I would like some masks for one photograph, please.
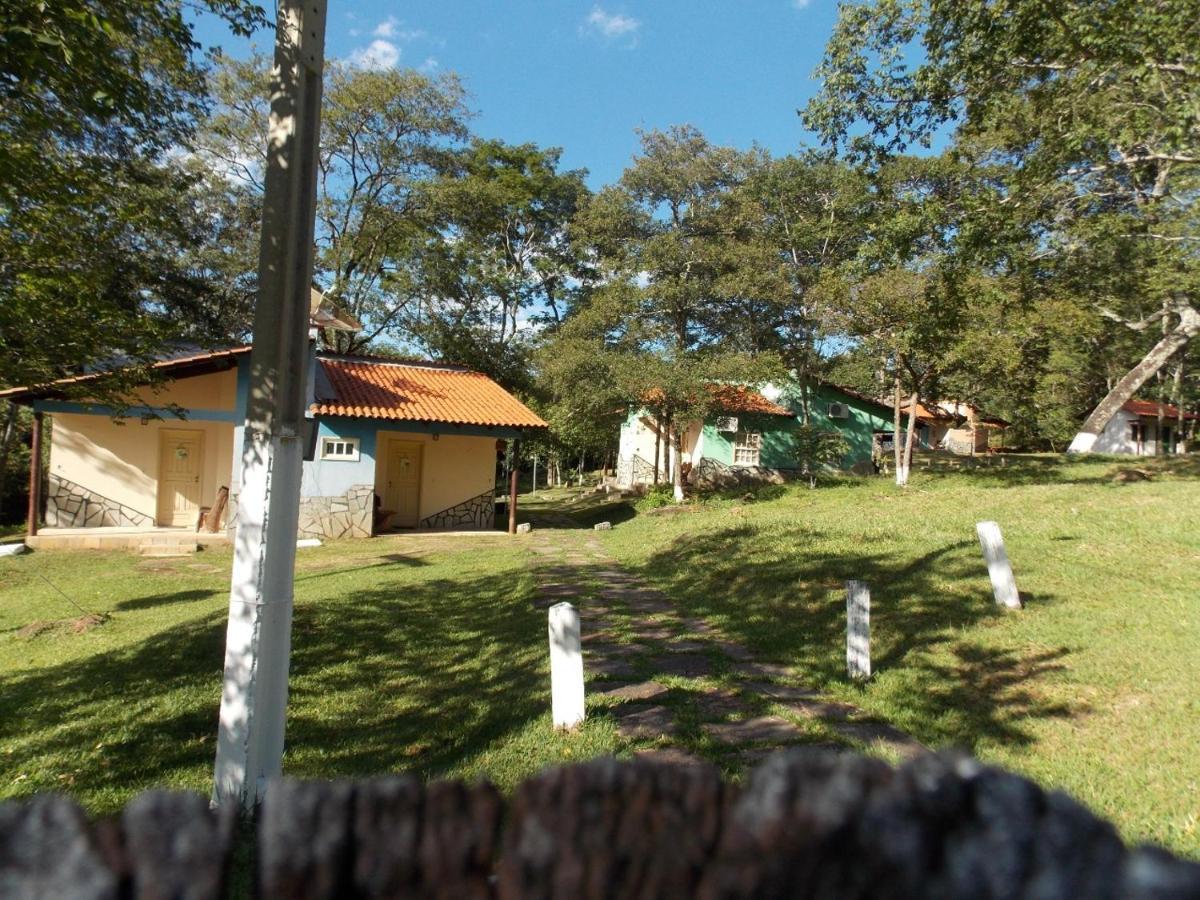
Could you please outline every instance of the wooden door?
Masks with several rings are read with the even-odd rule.
[[[395,511],[390,523],[399,527],[415,527],[419,521],[419,501],[421,466],[421,447],[418,443],[402,442],[392,442],[389,448],[387,489],[384,502],[387,508]]]
[[[203,431],[165,429],[160,432],[159,476],[158,483],[158,524],[165,526],[192,526],[196,524],[201,503],[201,479],[203,459]]]

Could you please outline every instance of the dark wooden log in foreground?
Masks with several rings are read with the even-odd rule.
[[[724,784],[714,768],[603,760],[544,772],[521,785],[507,804],[492,786],[444,782],[427,785],[403,776],[356,782],[278,782],[270,788],[257,823],[255,890],[259,896],[289,898],[809,897],[818,898],[1200,898],[1200,866],[1154,848],[1125,848],[1113,828],[1061,793],[1045,792],[1031,782],[954,754],[927,755],[896,769],[876,760],[845,754],[793,749],[768,759],[742,787]],[[227,895],[235,822],[194,795],[151,792],[131,802],[119,818],[93,823],[68,799],[50,796],[0,806],[0,897],[145,898],[219,898]]]

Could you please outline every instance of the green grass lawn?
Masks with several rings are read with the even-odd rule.
[[[1122,827],[1127,839],[1157,841],[1180,853],[1200,858],[1200,695],[1196,690],[1200,564],[1200,474],[1191,460],[1147,464],[1158,473],[1152,482],[1113,484],[1116,461],[1043,457],[958,472],[945,460],[918,474],[905,492],[880,479],[836,481],[812,491],[796,485],[708,499],[685,510],[638,514],[639,504],[561,489],[522,497],[521,516],[543,527],[585,527],[604,519],[616,525],[601,537],[627,567],[768,660],[795,665],[798,677],[907,730],[930,746],[956,746],[1070,792]],[[534,588],[527,544],[499,534],[468,537],[414,536],[338,543],[299,551],[286,773],[304,778],[409,771],[420,776],[489,777],[504,789],[548,764],[625,751],[599,697],[581,734],[561,737],[550,728],[544,615],[529,604]],[[74,794],[95,813],[112,812],[139,791],[157,784],[208,792],[215,747],[230,551],[212,550],[182,559],[153,560],[122,553],[40,552],[0,561],[0,799],[56,789]],[[874,680],[861,687],[844,679],[844,579],[861,578],[871,583]],[[1001,523],[1027,608],[1012,614],[994,608],[973,525],[986,517]],[[108,620],[78,632],[68,624],[82,614],[55,590]]]
[[[532,583],[524,550],[504,537],[430,537],[338,543],[299,551],[285,772],[310,778],[406,771],[422,776],[487,776],[504,788],[547,765],[615,750],[611,726],[601,722],[568,739],[551,729],[544,617],[528,604]],[[49,789],[70,792],[96,813],[112,812],[143,788],[162,785],[209,792],[222,668],[230,551],[217,550],[182,559],[150,560],[123,553],[43,552],[0,562],[0,799]],[[54,584],[87,610],[110,614],[109,621],[78,634],[63,622],[81,615],[50,586]],[[31,637],[32,622],[60,622]]]
[[[1152,840],[1194,857],[1200,856],[1200,649],[1200,482],[1194,461],[1149,464],[1157,474],[1152,482],[1114,484],[1114,460],[1075,462],[1043,457],[968,471],[926,471],[903,492],[881,479],[847,480],[813,490],[798,486],[762,489],[752,503],[739,498],[709,500],[690,512],[638,517],[607,533],[606,544],[628,567],[768,660],[795,664],[803,679],[902,727],[931,747],[955,746],[1068,791],[1119,825],[1129,840]],[[855,578],[871,583],[873,680],[860,688],[844,676],[844,580]],[[1005,614],[995,608],[973,526],[986,518],[1000,522],[1026,609]]]

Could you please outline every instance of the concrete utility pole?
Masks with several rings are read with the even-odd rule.
[[[237,803],[250,810],[261,799],[266,780],[281,773],[289,667],[295,552],[302,464],[308,346],[307,342],[326,9],[326,0],[278,0],[257,304],[244,439],[213,797],[216,806]]]

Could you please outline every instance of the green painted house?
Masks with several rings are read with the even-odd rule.
[[[891,431],[892,408],[838,385],[820,383],[806,391],[796,382],[780,387],[769,385],[758,391],[727,385],[715,391],[719,409],[708,420],[691,422],[682,434],[680,456],[685,478],[689,483],[721,484],[748,481],[783,481],[797,473],[794,449],[794,430],[807,418],[813,425],[840,433],[850,449],[840,463],[843,469],[870,467],[875,433]],[[647,409],[633,409],[621,427],[617,474],[618,484],[625,487],[668,480],[674,457],[664,430]]]

